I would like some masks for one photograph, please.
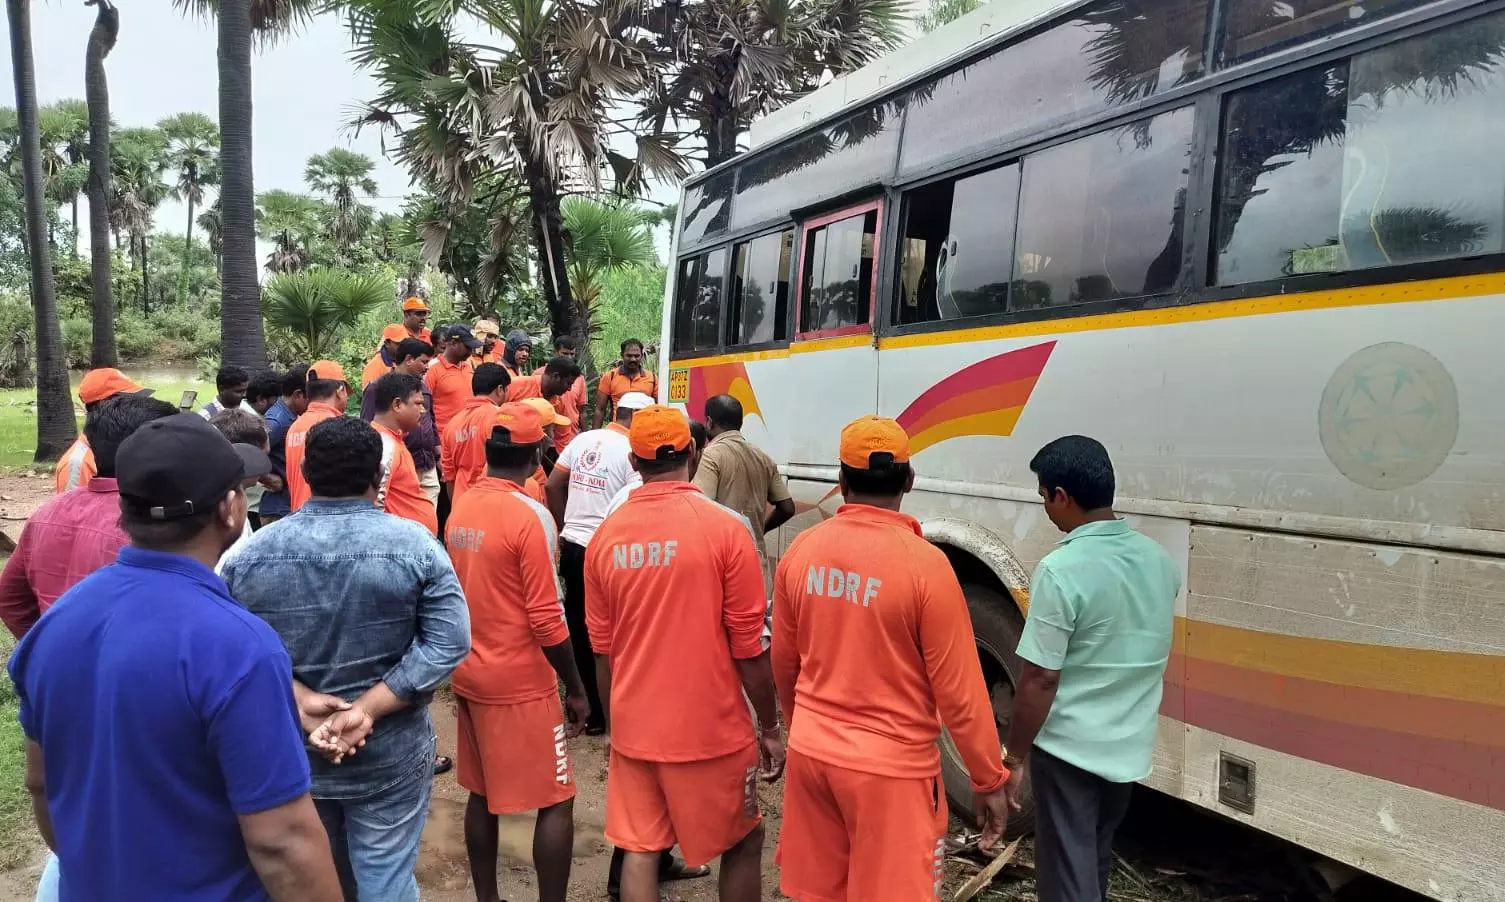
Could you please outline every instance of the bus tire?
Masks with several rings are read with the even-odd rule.
[[[1021,672],[1021,663],[1015,652],[1023,629],[1023,617],[1012,600],[993,588],[976,583],[963,583],[962,588],[967,601],[976,642],[1002,743],[1006,736],[1014,689]],[[940,742],[942,775],[951,811],[975,830],[976,814],[969,775],[949,734],[943,730]],[[1030,834],[1034,827],[1034,807],[1027,775],[1022,792],[1022,810],[1011,812],[1006,835],[1010,838]]]

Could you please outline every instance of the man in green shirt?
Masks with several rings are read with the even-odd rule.
[[[1182,581],[1177,565],[1160,545],[1130,528],[1112,509],[1115,483],[1111,461],[1101,443],[1083,436],[1066,436],[1045,446],[1031,462],[1048,517],[1067,537],[1039,563],[1032,581],[1029,613],[1018,650],[1023,666],[1007,743],[1010,799],[1017,805],[1024,769],[1028,765],[1037,812],[1036,868],[1039,902],[1103,902],[1106,896],[1113,834],[1126,812],[1133,782],[1149,776],[1165,669],[1171,649],[1175,603]]]

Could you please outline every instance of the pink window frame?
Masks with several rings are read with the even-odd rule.
[[[869,333],[873,331],[877,308],[877,296],[883,220],[884,199],[878,198],[871,201],[851,206],[800,223],[798,250],[798,279],[796,297],[796,326],[793,341],[801,341]],[[869,212],[876,212],[868,322],[826,329],[805,331],[803,327],[807,259],[806,255],[809,233],[816,229]]]

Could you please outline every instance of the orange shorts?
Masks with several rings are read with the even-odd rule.
[[[667,763],[630,758],[612,750],[608,769],[605,836],[614,845],[630,852],[656,852],[678,846],[690,866],[702,865],[739,843],[760,823],[756,785],[760,754],[755,743],[736,753],[704,761]]]
[[[458,731],[455,778],[462,788],[486,798],[488,810],[493,814],[518,813],[543,809],[573,798],[577,794],[566,744],[564,717],[559,697],[552,695],[533,701],[504,705],[485,704],[457,697]]]
[[[785,896],[803,902],[924,902],[939,898],[943,872],[947,809],[941,777],[899,778],[868,774],[827,764],[790,750],[787,757],[783,819],[776,860],[781,868],[781,889]]]

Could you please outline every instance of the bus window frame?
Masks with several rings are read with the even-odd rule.
[[[747,351],[787,347],[790,342],[797,310],[786,311],[784,338],[754,343],[733,343],[728,340],[729,318],[732,300],[730,287],[736,248],[766,237],[788,231],[794,234],[795,246],[793,250],[790,269],[791,283],[799,277],[800,225],[791,219],[774,226],[761,226],[755,231],[738,235],[726,244],[728,255],[727,290],[724,303],[721,353],[739,353]],[[795,285],[791,284],[791,308],[793,303]]]
[[[794,275],[798,280],[795,286],[794,323],[791,340],[797,342],[875,333],[881,276],[884,270],[885,211],[887,204],[887,192],[862,202],[850,205],[799,221],[796,226],[797,266]],[[805,281],[808,233],[834,223],[868,213],[876,214],[868,317],[866,322],[824,329],[804,330]]]
[[[666,270],[666,278],[672,278],[674,290],[669,312],[670,334],[669,358],[673,360],[716,355],[723,352],[725,346],[725,324],[730,302],[729,293],[726,289],[730,272],[733,242],[725,242],[698,247],[675,258],[672,269]],[[679,298],[679,271],[685,262],[700,257],[709,255],[723,249],[726,255],[722,271],[723,290],[719,306],[719,322],[717,332],[717,342],[709,348],[683,349],[675,348],[673,339],[678,328]]]

